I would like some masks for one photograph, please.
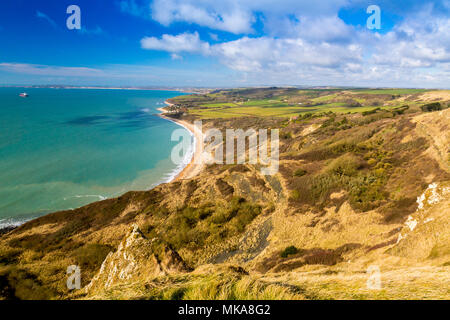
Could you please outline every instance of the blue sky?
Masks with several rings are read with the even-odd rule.
[[[16,0],[0,2],[0,84],[47,84],[133,86],[191,86],[224,87],[264,85],[333,85],[449,88],[450,78],[450,0],[427,1],[301,0],[224,0],[218,1],[196,0],[57,0]],[[67,7],[74,4],[81,8],[81,30],[70,30],[66,27]],[[366,11],[369,5],[377,5],[381,10],[381,30],[368,30],[365,24],[369,16]]]

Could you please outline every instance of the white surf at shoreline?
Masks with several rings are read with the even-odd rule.
[[[189,148],[188,151],[184,157],[181,164],[180,164],[170,173],[165,177],[159,183],[155,184],[152,188],[160,184],[164,183],[168,183],[172,181],[190,164],[193,159],[197,144],[197,140],[194,133],[188,128],[182,124],[176,121],[171,120],[166,118],[162,118],[166,120],[174,123],[188,131],[191,138],[192,143]]]
[[[7,218],[5,219],[0,219],[0,230],[12,227],[18,227],[23,224],[24,224],[29,221],[35,219],[33,218],[23,219]]]
[[[163,177],[161,180],[149,187],[148,191],[149,190],[159,185],[164,183],[168,183],[172,181],[192,162],[195,152],[197,144],[197,139],[194,133],[187,127],[181,123],[170,119],[166,117],[160,117],[165,120],[173,123],[185,129],[189,134],[191,138],[192,143],[189,148],[181,163],[174,169]],[[141,110],[145,112],[150,112],[150,110],[146,108]],[[166,101],[162,104],[168,104]]]

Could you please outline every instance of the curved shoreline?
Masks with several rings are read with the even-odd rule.
[[[156,109],[161,112],[158,116],[162,118],[175,123],[181,126],[189,131],[193,135],[194,139],[193,153],[189,162],[175,177],[166,183],[183,179],[189,179],[194,177],[200,173],[203,167],[202,154],[203,151],[202,148],[203,135],[199,128],[195,127],[192,123],[182,120],[171,118],[164,115],[164,113],[167,111],[162,108]],[[169,106],[174,105],[166,101],[163,102]]]
[[[160,117],[169,121],[173,122],[189,131],[194,138],[194,142],[192,150],[190,153],[190,158],[186,160],[186,165],[182,168],[176,170],[167,180],[158,182],[157,184],[164,183],[168,183],[179,180],[184,179],[189,179],[199,174],[203,167],[202,161],[200,161],[202,152],[201,143],[203,138],[202,133],[199,128],[196,128],[193,124],[183,120],[174,119],[166,116],[164,116],[165,110],[162,108],[158,108],[156,109],[162,113],[156,115]],[[7,223],[3,223],[0,227],[0,236],[3,234],[12,230],[27,222],[36,219],[35,218],[28,219],[21,221]],[[173,105],[168,102],[164,100],[164,103],[168,105]],[[6,219],[0,219],[1,222]]]

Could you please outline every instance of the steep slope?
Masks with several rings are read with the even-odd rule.
[[[450,182],[439,184],[436,183],[430,184],[426,191],[418,198],[418,208],[416,212],[408,217],[399,235],[396,243],[389,253],[399,256],[417,259],[423,261],[429,259],[436,265],[450,263]]]
[[[0,293],[3,298],[146,298],[150,299],[229,298],[279,298],[294,299],[339,298],[419,298],[445,298],[450,292],[438,285],[449,278],[449,186],[450,174],[443,166],[448,145],[448,110],[420,115],[414,114],[399,115],[385,111],[363,115],[341,115],[331,114],[284,119],[239,118],[206,123],[221,129],[258,127],[281,128],[280,171],[274,176],[263,176],[258,165],[210,165],[196,178],[161,185],[147,192],[130,192],[118,198],[95,203],[79,209],[51,214],[32,221],[0,237]],[[83,292],[69,292],[65,286],[66,269],[70,264],[81,267]],[[375,265],[382,271],[385,288],[381,291],[371,291],[366,288],[367,267]]]
[[[450,173],[450,108],[433,114],[424,114],[416,117],[412,120],[417,124],[416,130],[419,134],[427,139],[431,142],[430,149],[426,151],[438,161],[442,168]]]

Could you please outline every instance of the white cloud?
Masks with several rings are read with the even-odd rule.
[[[280,23],[283,24],[289,21],[289,16],[294,15],[298,17],[313,15],[327,15],[332,14],[336,15],[339,9],[350,2],[349,0],[330,0],[312,1],[290,0],[280,0],[276,1],[270,0],[222,0],[218,1],[198,0],[154,0],[151,6],[153,19],[166,26],[176,22],[184,22],[191,23],[217,30],[225,31],[237,34],[250,34],[254,31],[252,25],[256,22],[259,15],[263,15],[266,25],[271,26],[275,29],[279,29]]]
[[[42,19],[48,22],[52,27],[57,28],[57,26],[56,22],[47,15],[45,13],[38,11],[36,11],[36,16],[37,18]]]
[[[164,34],[161,38],[151,37],[146,37],[141,40],[141,47],[145,49],[165,51],[173,53],[185,52],[192,53],[199,53],[208,54],[210,47],[208,43],[201,41],[198,32],[190,33],[186,32],[178,35],[174,35]]]
[[[199,0],[155,0],[150,4],[149,0],[122,0],[119,4],[122,11],[138,16],[150,17],[165,26],[180,22],[211,28],[203,33],[211,41],[201,40],[198,33],[165,34],[159,37],[146,37],[141,40],[141,48],[168,52],[173,60],[183,59],[183,53],[198,54],[216,59],[231,72],[241,76],[244,82],[256,84],[305,84],[407,86],[422,86],[437,87],[448,86],[450,78],[450,21],[447,13],[437,13],[436,6],[415,1],[411,2],[412,11],[409,7],[401,11],[403,19],[387,34],[376,33],[347,24],[339,18],[338,11],[349,4],[364,7],[367,3],[362,0],[324,0],[319,2],[296,0],[223,0],[219,1]],[[59,75],[76,74],[83,76],[100,75],[106,71],[86,68],[55,67],[20,64],[0,64],[0,69],[26,73]],[[237,40],[219,42],[215,29],[222,39],[229,37],[218,31],[225,31],[239,35]],[[450,9],[450,0],[444,0],[441,6]],[[379,0],[382,11],[390,2]],[[398,3],[391,3],[397,13],[402,6]],[[42,13],[37,13],[38,18],[53,21]],[[264,36],[256,36],[255,28],[259,32],[264,32]],[[211,77],[212,70],[205,70]],[[204,85],[213,85],[208,81]]]
[[[164,25],[167,26],[175,22],[183,22],[192,23],[218,30],[222,30],[238,34],[252,32],[251,26],[254,21],[253,13],[248,10],[243,9],[238,1],[200,1],[160,0],[155,0],[152,4],[152,18]]]
[[[303,69],[309,66],[314,66],[322,68],[337,68],[348,62],[357,63],[362,61],[361,52],[361,48],[356,45],[336,45],[324,42],[317,44],[313,44],[300,38],[296,38],[278,39],[265,37],[261,38],[249,38],[245,37],[238,40],[213,46],[212,49],[213,53],[229,67],[236,70],[248,72],[263,71],[271,71],[288,72],[294,69]]]
[[[308,83],[344,85],[380,85],[415,86],[440,86],[450,81],[450,21],[446,15],[436,15],[434,6],[427,4],[405,15],[403,21],[399,23],[389,32],[385,34],[375,33],[363,28],[348,25],[337,16],[336,10],[348,1],[322,1],[318,7],[304,1],[281,1],[275,5],[263,0],[256,4],[245,0],[237,2],[225,0],[221,4],[198,0],[183,1],[185,9],[177,6],[179,0],[154,1],[154,18],[166,25],[176,21],[184,21],[225,31],[226,14],[236,7],[243,11],[236,18],[247,16],[246,21],[239,30],[251,32],[253,13],[259,9],[264,15],[263,24],[267,35],[259,37],[243,36],[236,40],[213,44],[200,40],[198,34],[163,35],[161,39],[152,38],[143,48],[162,50],[179,54],[183,52],[198,53],[216,58],[228,68],[240,72],[248,81],[262,79],[270,83],[288,83],[295,84]],[[294,12],[290,17],[286,17],[286,12]],[[213,24],[219,20],[223,23]],[[188,15],[187,10],[194,14]],[[291,9],[285,10],[288,5]]]
[[[174,60],[182,60],[183,58],[181,55],[174,53],[171,54],[171,59]]]
[[[373,57],[373,62],[379,64],[415,68],[430,67],[434,67],[440,64],[445,64],[450,63],[450,19],[443,17],[432,17],[431,12],[431,7],[426,10],[422,11],[415,15],[411,16],[387,34],[379,38],[376,44],[376,52]]]
[[[102,73],[102,71],[98,69],[83,67],[76,67],[54,66],[32,64],[18,63],[0,63],[0,69],[4,71],[15,73],[19,73],[32,75],[55,76],[75,77],[84,76],[100,76]]]

